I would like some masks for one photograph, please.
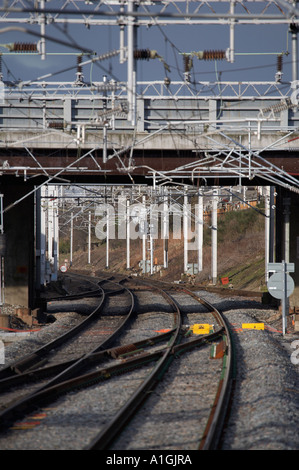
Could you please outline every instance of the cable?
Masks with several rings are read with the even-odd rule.
[[[174,45],[175,44],[171,43],[173,51],[176,48],[178,50]],[[180,68],[176,69],[182,74],[182,69]],[[183,133],[184,132],[175,130],[175,131],[183,135]],[[175,106],[178,111],[178,109],[177,104],[175,100]],[[175,56],[175,60],[177,60],[177,53]],[[171,134],[174,130],[172,129],[170,129]],[[162,31],[162,28],[159,26],[160,31]],[[195,86],[197,85],[195,84],[191,84]],[[191,70],[191,66],[190,68],[189,72]],[[93,62],[90,63],[93,65]],[[212,58],[214,59],[216,58],[214,57]],[[167,35],[163,36],[166,37],[166,36]],[[211,58],[209,59],[210,61],[211,59]],[[162,117],[161,114],[160,117]],[[220,74],[222,73],[221,71]],[[109,74],[109,71],[108,72]],[[218,72],[217,73],[218,75]],[[170,93],[171,95],[171,92]]]

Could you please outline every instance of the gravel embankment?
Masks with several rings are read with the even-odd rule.
[[[277,311],[266,308],[257,302],[248,300],[234,299],[216,299],[214,295],[205,293],[206,298],[210,297],[210,301],[216,303],[217,308],[223,312],[227,320],[232,326],[232,333],[238,357],[237,370],[234,397],[230,417],[221,448],[225,449],[266,450],[299,450],[299,364],[293,364],[291,357],[294,347],[293,342],[299,339],[299,334],[291,332],[292,328],[289,321],[289,331],[284,337],[281,332],[282,328],[281,319],[272,321],[277,315]],[[265,322],[265,330],[254,330],[242,329],[242,323],[254,323]]]

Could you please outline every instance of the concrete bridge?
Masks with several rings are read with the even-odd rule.
[[[97,181],[123,180],[129,175],[146,176],[174,179],[187,177],[192,179],[228,177],[269,178],[276,184],[276,179],[296,187],[297,183],[295,178],[299,173],[299,166],[296,154],[299,146],[297,96],[291,82],[287,90],[276,82],[237,83],[228,82],[191,84],[187,82],[166,83],[162,82],[138,82],[134,126],[128,119],[126,84],[102,81],[90,85],[82,83],[31,83],[27,86],[18,87],[5,82],[0,118],[0,164],[5,175],[27,175],[95,176]]]
[[[257,185],[271,186],[276,192],[276,207],[270,204],[271,224],[275,219],[275,227],[271,225],[271,257],[277,261],[285,260],[296,263],[294,276],[296,287],[292,299],[293,307],[299,306],[299,182],[298,133],[299,115],[296,91],[291,82],[287,88],[278,82],[219,83],[161,82],[137,83],[134,113],[135,119],[128,119],[126,84],[105,81],[88,84],[83,83],[39,82],[20,86],[16,83],[3,82],[3,97],[0,108],[0,164],[3,204],[1,230],[6,239],[6,250],[2,257],[5,265],[5,301],[33,306],[35,301],[36,215],[37,189],[52,183],[88,183],[108,185],[151,185],[156,191],[157,187],[183,185],[192,189],[208,186],[241,185]]]

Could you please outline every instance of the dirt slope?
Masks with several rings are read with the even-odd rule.
[[[218,220],[218,261],[217,265],[218,273],[218,280],[217,285],[223,286],[221,278],[229,277],[229,285],[237,289],[254,290],[264,290],[265,280],[265,269],[264,252],[265,248],[264,223],[265,218],[256,211],[250,209],[221,215]],[[153,277],[167,280],[178,280],[182,278],[183,268],[183,240],[174,240],[170,237],[168,245],[168,252],[169,264],[168,269],[161,268],[159,272],[155,273]],[[91,265],[88,265],[88,254],[86,250],[77,250],[73,256],[73,267],[83,269],[104,270],[106,265],[106,244],[104,243],[98,246],[92,245],[91,258]],[[127,272],[126,265],[126,240],[110,240],[109,247],[109,272]],[[209,284],[211,276],[211,241],[209,219],[205,224],[204,233],[203,270],[195,278],[196,283]],[[142,274],[139,263],[142,258],[142,246],[141,239],[131,240],[130,247],[130,272]],[[163,265],[163,240],[155,240],[154,247],[154,260],[157,265]],[[188,258],[189,263],[197,262],[197,251],[189,251]],[[63,259],[69,257],[64,254]]]

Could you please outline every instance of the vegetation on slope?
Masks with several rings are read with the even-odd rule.
[[[218,284],[222,285],[221,278],[228,277],[230,286],[241,289],[255,290],[262,289],[265,281],[264,238],[264,230],[265,216],[253,209],[227,212],[218,216],[218,249]],[[76,233],[74,237],[74,245],[76,250],[73,255],[73,267],[77,267],[98,270],[104,270],[106,263],[106,242],[93,243],[91,254],[91,266],[87,264],[87,252],[85,240],[85,250],[82,249],[82,234]],[[180,280],[183,272],[183,240],[175,240],[170,237],[168,248],[169,265],[167,270],[162,268],[154,277],[170,280]],[[211,276],[211,220],[206,220],[204,228],[203,269],[196,277],[196,282],[203,284],[209,284]],[[116,272],[126,272],[126,240],[116,240],[109,241],[109,270]],[[140,239],[130,241],[130,264],[132,272],[141,273],[139,263],[142,258],[142,244]],[[163,240],[155,240],[154,257],[158,265],[163,265]],[[197,263],[197,251],[189,251],[187,260],[191,263]],[[69,244],[68,239],[61,240],[61,250],[64,259]]]

